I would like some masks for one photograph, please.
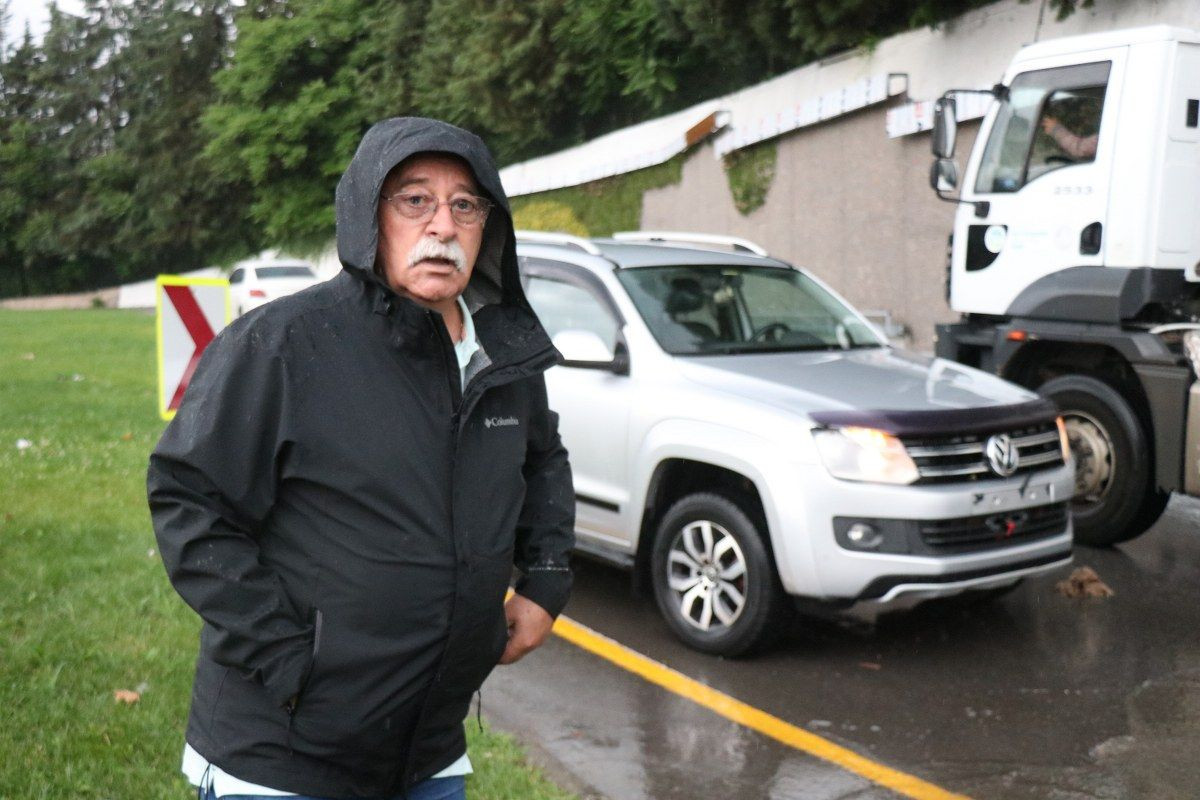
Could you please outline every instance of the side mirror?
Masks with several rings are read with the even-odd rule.
[[[953,191],[957,186],[958,175],[955,162],[949,158],[943,157],[938,159],[933,163],[930,175],[930,186],[939,194]]]
[[[934,111],[934,125],[932,139],[932,146],[933,154],[941,160],[954,157],[957,130],[956,103],[954,97],[944,96],[936,101]]]
[[[629,361],[627,349],[618,341],[615,351],[611,350],[599,335],[592,331],[576,329],[569,329],[558,332],[553,338],[553,344],[564,356],[564,366],[610,371],[616,374],[629,374]]]

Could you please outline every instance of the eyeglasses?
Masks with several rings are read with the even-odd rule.
[[[433,218],[443,202],[449,205],[451,216],[457,224],[464,226],[473,226],[485,220],[493,204],[487,199],[471,195],[459,195],[444,201],[429,193],[417,191],[418,192],[401,192],[390,195],[380,195],[405,218],[416,221],[427,221]]]

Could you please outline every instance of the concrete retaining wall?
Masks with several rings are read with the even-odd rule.
[[[779,138],[775,178],[763,206],[745,217],[735,208],[724,169],[707,144],[685,162],[680,184],[647,192],[644,197],[642,229],[706,231],[746,237],[766,247],[772,254],[811,271],[861,309],[887,311],[911,332],[901,343],[922,350],[933,350],[933,324],[955,318],[944,299],[945,253],[955,205],[938,200],[927,185],[931,158],[928,134],[889,139],[882,134],[886,107],[881,105]],[[960,153],[968,153],[979,126],[971,122],[960,127]]]

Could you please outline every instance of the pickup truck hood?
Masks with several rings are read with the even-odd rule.
[[[923,412],[1023,404],[1037,398],[1035,394],[993,375],[949,361],[885,348],[856,350],[773,353],[681,357],[676,359],[683,377],[709,388],[810,415],[821,412],[860,411]]]

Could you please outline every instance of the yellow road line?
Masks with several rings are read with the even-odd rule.
[[[721,716],[853,773],[914,800],[970,800],[963,795],[952,793],[913,776],[877,763],[854,752],[731,697],[645,656],[571,619],[560,616],[552,629],[560,637],[649,681],[711,710]]]

